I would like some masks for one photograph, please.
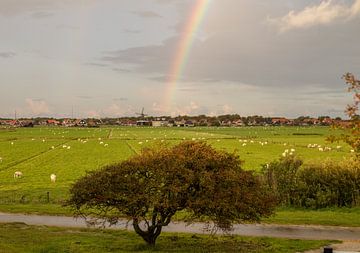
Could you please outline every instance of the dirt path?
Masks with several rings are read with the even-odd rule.
[[[231,234],[250,236],[263,236],[287,238],[300,239],[323,239],[336,240],[351,241],[360,240],[360,228],[335,227],[329,226],[310,226],[288,225],[262,224],[243,224],[241,225],[235,225]],[[55,216],[46,216],[32,215],[16,214],[0,213],[0,222],[6,223],[13,222],[23,222],[30,225],[41,225],[65,227],[88,227],[84,219],[75,219],[71,217]],[[208,231],[204,230],[204,223],[197,223],[187,226],[184,222],[170,223],[168,227],[164,227],[164,231],[169,232],[196,233],[211,233]],[[126,226],[126,220],[122,220],[115,228],[126,229],[132,230],[132,226]]]

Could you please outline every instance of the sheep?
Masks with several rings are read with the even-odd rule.
[[[23,175],[23,173],[19,171],[16,171],[14,174],[14,178],[21,178]]]
[[[56,181],[57,176],[55,174],[51,174],[50,177],[51,182],[55,183]]]

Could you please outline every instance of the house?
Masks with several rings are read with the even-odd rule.
[[[291,123],[292,122],[288,119],[283,117],[279,117],[277,118],[272,118],[271,121],[272,125],[286,125]]]
[[[151,122],[153,127],[165,127],[169,126],[169,122],[164,118],[158,118],[156,119]]]
[[[136,120],[136,125],[139,126],[151,126],[151,121],[145,120],[138,120],[137,122]]]
[[[55,126],[60,125],[60,122],[56,120],[52,119],[48,119],[47,121],[46,119],[46,125],[52,126],[50,125]]]
[[[185,122],[184,126],[187,127],[194,127],[195,125],[193,121],[188,120],[186,121]]]
[[[244,126],[245,125],[244,122],[240,119],[232,122],[231,121],[231,125],[237,127]]]

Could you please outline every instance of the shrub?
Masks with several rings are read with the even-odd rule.
[[[343,162],[336,162],[329,160],[322,163],[315,163],[303,165],[302,160],[292,156],[287,156],[271,163],[263,168],[264,179],[276,195],[281,204],[301,207],[312,208],[337,207],[350,207],[360,205],[360,166],[358,160],[354,160]]]
[[[320,164],[310,164],[302,167],[297,173],[299,189],[301,189],[300,193],[301,205],[306,207],[319,208],[333,206],[342,207],[346,206],[349,207],[359,205],[360,177],[360,172],[359,165],[356,161],[351,162],[347,161],[346,163],[335,163],[332,161],[327,161]]]

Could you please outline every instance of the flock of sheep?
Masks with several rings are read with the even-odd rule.
[[[23,177],[23,173],[20,171],[16,171],[14,174],[14,179],[21,178]],[[57,182],[56,181],[57,176],[55,174],[51,174],[50,177],[51,182],[53,183]]]

